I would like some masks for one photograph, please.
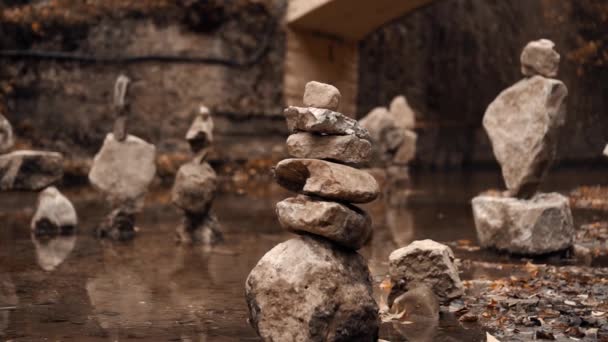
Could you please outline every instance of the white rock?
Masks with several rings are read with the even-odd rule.
[[[426,240],[413,241],[410,245],[396,250],[391,253],[389,257],[389,272],[394,285],[391,294],[391,298],[393,299],[408,290],[416,287],[422,285],[428,286],[442,303],[446,303],[453,299],[460,297],[464,294],[464,289],[454,262],[454,255],[451,249],[447,246],[428,239]]]
[[[328,109],[333,111],[337,111],[340,103],[341,95],[338,89],[332,85],[315,81],[311,81],[306,84],[303,99],[304,106]]]
[[[109,196],[112,201],[121,202],[130,202],[138,199],[145,194],[156,173],[156,166],[155,161],[156,147],[135,136],[128,135],[124,141],[118,142],[110,132],[106,137],[102,147],[95,157],[89,175],[90,182],[97,188]]]
[[[554,50],[555,44],[551,41],[547,39],[542,39],[529,42],[523,50],[520,57],[522,73],[526,76],[531,76],[540,75],[546,77],[556,77],[559,69],[560,55]]]
[[[64,227],[70,227],[74,228],[78,225],[78,221],[76,211],[71,202],[58,190],[54,187],[49,187],[39,193],[37,208],[31,223],[31,229],[34,230],[41,224],[49,224],[49,223],[57,229]]]
[[[564,101],[567,95],[567,87],[560,81],[536,76],[531,78],[522,80],[504,91],[490,104],[483,118],[483,125],[491,141],[494,154],[501,166],[503,177],[510,194],[519,197],[527,198],[533,195],[553,160],[556,152],[559,129],[564,123],[566,114]]]
[[[575,232],[568,198],[556,193],[538,194],[529,200],[506,197],[482,196],[475,197],[472,201],[473,211],[478,238],[482,247],[490,247],[518,254],[531,255],[544,254],[563,250],[568,248],[572,245]]]
[[[198,112],[187,133],[185,139],[188,141],[193,152],[197,152],[213,143],[213,135],[214,123],[208,108],[204,106],[198,108]]]
[[[415,128],[415,114],[413,110],[409,105],[405,97],[401,95],[394,98],[391,102],[389,107],[389,111],[395,120],[396,125],[401,128],[410,130]]]
[[[76,234],[65,235],[55,236],[49,239],[40,239],[34,235],[32,237],[32,241],[34,245],[38,264],[44,271],[53,271],[66,260],[73,250],[76,244],[77,236]]]
[[[329,241],[306,236],[302,236],[281,243],[264,255],[248,276],[246,283],[246,297],[249,309],[250,323],[257,331],[263,341],[376,341],[378,337],[379,322],[378,307],[372,295],[372,281],[365,261],[360,255],[353,251],[335,248]]]

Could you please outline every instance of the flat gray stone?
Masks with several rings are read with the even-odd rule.
[[[300,194],[299,196],[286,199],[276,204],[276,212],[280,223],[283,228],[290,231],[298,233],[304,232],[324,237],[345,247],[357,250],[363,246],[371,237],[372,229],[371,220],[370,216],[358,207],[314,199]]]
[[[290,135],[287,140],[287,146],[289,154],[298,158],[302,158],[323,159],[353,164],[357,164],[367,162],[371,155],[371,143],[367,140],[361,139],[354,135],[317,135],[305,132],[301,132]]]
[[[389,271],[393,285],[392,291],[389,300],[392,303],[394,299],[403,293],[418,286],[423,285],[428,286],[435,294],[441,303],[446,303],[456,298],[461,297],[464,293],[464,289],[454,262],[454,255],[451,249],[447,246],[428,239],[426,240],[413,241],[410,245],[396,250],[391,253],[389,257]]]
[[[520,58],[522,75],[531,76],[540,75],[546,77],[556,77],[559,69],[560,55],[554,50],[555,44],[551,41],[547,39],[542,39],[529,42],[523,50]]]
[[[321,134],[336,135],[346,135],[355,134],[358,138],[369,140],[369,133],[365,129],[361,127],[357,121],[337,112],[327,109],[308,107],[296,107],[290,106],[284,110],[284,113],[289,131],[293,133],[298,132],[305,132]]]
[[[340,103],[341,95],[338,89],[332,85],[315,81],[311,81],[306,84],[303,99],[304,106],[328,109],[333,111],[337,111]]]
[[[575,231],[570,208],[568,198],[557,193],[550,193],[546,194],[538,194],[530,199],[518,199],[509,197],[483,196],[475,197],[472,201],[473,212],[478,239],[482,247],[490,247],[516,254],[537,255],[564,250],[572,246]]]
[[[5,153],[9,151],[14,145],[14,140],[13,131],[12,127],[10,123],[4,116],[0,114],[0,153]]]
[[[214,122],[207,107],[201,105],[185,137],[194,153],[198,152],[204,148],[209,146],[213,141],[213,136]]]
[[[21,150],[6,154],[0,156],[0,190],[29,190],[38,191],[60,180],[63,176],[63,156],[59,153],[54,152]]]
[[[211,166],[207,162],[199,163],[192,161],[181,166],[178,170],[172,190],[172,200],[173,204],[185,211],[194,214],[207,214],[215,197],[217,188],[217,175]]]
[[[556,153],[557,141],[559,130],[564,123],[566,114],[564,101],[567,95],[567,88],[561,81],[535,76],[519,82],[502,92],[489,106],[483,118],[483,125],[491,141],[494,154],[501,166],[503,177],[510,195],[528,199],[534,194],[552,162]]]
[[[329,241],[307,236],[302,236],[279,244],[263,256],[246,279],[246,298],[249,310],[250,323],[256,330],[263,341],[377,341],[379,325],[378,307],[372,295],[372,281],[365,261],[360,255],[353,251],[335,248]]]
[[[92,167],[89,174],[89,179],[92,185],[110,197],[111,201],[122,202],[130,202],[138,199],[145,194],[156,173],[156,166],[155,161],[156,147],[135,136],[128,135],[124,141],[120,142],[115,139],[111,132],[106,137],[102,147],[94,158]]]
[[[56,188],[51,186],[40,192],[38,199],[37,208],[31,222],[31,229],[35,231],[38,226],[45,225],[50,225],[59,231],[63,227],[71,227],[73,230],[78,224],[77,214],[74,207],[68,198],[67,198],[60,192]]]
[[[330,200],[357,203],[365,203],[373,201],[379,195],[379,189],[376,180],[368,173],[345,165],[314,159],[285,159],[277,164],[275,171],[275,178],[280,185],[290,190],[304,194],[316,196]]]

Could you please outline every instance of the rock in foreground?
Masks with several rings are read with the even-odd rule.
[[[289,131],[294,133],[297,132],[305,132],[321,134],[336,135],[346,135],[355,134],[358,138],[369,140],[369,134],[366,129],[362,128],[357,121],[337,112],[326,109],[309,107],[308,108],[291,106],[285,109],[284,113]]]
[[[503,176],[510,195],[528,199],[535,193],[540,182],[553,161],[555,153],[558,133],[565,120],[565,109],[564,100],[567,95],[567,88],[561,81],[537,76],[528,79],[524,79],[504,91],[490,104],[483,118],[483,125],[491,141],[494,153],[501,166]]]
[[[473,211],[478,238],[482,247],[490,247],[516,254],[536,255],[559,251],[569,248],[573,244],[574,228],[568,198],[556,193],[548,194],[539,194],[531,199],[527,200],[504,197],[484,196],[475,197],[472,201]]]
[[[369,160],[371,153],[371,143],[367,140],[361,139],[354,135],[316,135],[303,132],[290,135],[287,140],[287,146],[289,154],[298,158],[324,159],[353,164],[357,164],[365,162]]]
[[[49,187],[39,193],[37,208],[31,223],[31,229],[38,233],[46,233],[51,234],[55,233],[73,231],[77,225],[78,221],[76,212],[74,207],[70,201],[54,187]]]
[[[531,76],[540,75],[546,77],[556,77],[559,69],[560,56],[554,49],[555,45],[552,41],[545,39],[541,39],[536,41],[532,41],[524,48],[520,57],[521,67],[522,73],[526,76]]]
[[[349,206],[334,202],[330,202],[313,199],[307,196],[302,195],[295,197],[286,199],[276,204],[276,210],[279,221],[282,227],[293,232],[305,232],[324,237],[345,247],[353,249],[359,249],[368,241],[371,236],[372,230],[371,219],[367,213],[360,209],[354,206]]]
[[[0,156],[0,190],[40,190],[60,180],[63,176],[63,158],[61,153],[40,151],[24,151],[17,151]]]
[[[147,190],[155,175],[156,169],[155,161],[156,147],[137,137],[128,135],[124,141],[117,141],[111,132],[105,138],[102,148],[95,157],[89,175],[90,182],[104,193],[108,194],[111,200],[119,202],[127,202],[135,200],[143,196]]]
[[[172,202],[178,207],[190,213],[195,213],[199,215],[206,214],[209,210],[216,193],[217,183],[217,177],[215,172],[207,162],[199,163],[192,161],[181,166],[178,171],[175,180],[171,193],[172,197]]]
[[[464,294],[464,289],[454,262],[454,256],[452,250],[447,246],[428,239],[413,242],[409,245],[392,252],[389,257],[389,272],[394,286],[391,293],[391,301],[401,294],[408,290],[416,287],[422,285],[428,286],[442,303],[446,303],[453,299],[460,297]]]
[[[275,176],[278,183],[282,186],[290,190],[308,195],[318,196],[325,199],[356,203],[365,203],[373,201],[379,195],[379,188],[377,183],[373,176],[368,173],[345,165],[314,159],[285,159],[278,163],[275,170]]]
[[[337,111],[339,107],[341,96],[340,92],[335,86],[315,81],[311,81],[306,84],[303,99],[304,106],[328,109],[333,111]]]
[[[365,260],[355,252],[333,247],[329,242],[316,238],[302,236],[277,245],[262,258],[251,272],[246,281],[246,297],[250,315],[250,322],[264,341],[377,341],[379,325],[378,308],[372,296],[372,282]]]

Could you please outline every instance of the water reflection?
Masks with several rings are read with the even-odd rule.
[[[75,234],[67,235],[59,235],[51,237],[45,236],[38,236],[35,234],[31,234],[31,239],[34,245],[38,264],[44,271],[52,271],[65,261],[75,247],[77,238]]]
[[[4,337],[7,330],[9,326],[11,313],[16,307],[18,303],[18,299],[16,295],[16,291],[10,275],[0,273],[0,337]]]

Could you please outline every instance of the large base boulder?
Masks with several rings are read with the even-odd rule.
[[[251,272],[246,281],[246,295],[250,316],[250,322],[264,341],[377,341],[379,325],[378,307],[372,296],[372,281],[365,261],[357,252],[337,248],[327,241],[315,237],[302,236],[277,245],[262,258]]]
[[[389,257],[389,272],[394,285],[388,300],[391,304],[395,298],[406,291],[423,285],[429,287],[435,294],[441,303],[446,303],[453,299],[460,297],[464,294],[464,289],[454,262],[454,255],[451,249],[447,246],[434,241],[426,239],[412,242],[410,245],[396,250],[391,253]]]
[[[146,142],[138,137],[128,135],[124,141],[119,141],[115,139],[114,134],[111,133],[106,136],[102,148],[94,158],[92,167],[89,174],[89,180],[93,185],[104,193],[109,195],[110,199],[118,203],[132,201],[143,196],[155,176],[156,168],[155,160],[156,150],[155,146]]]
[[[34,151],[25,150],[23,151],[17,151],[0,156],[0,190],[23,190],[38,191],[60,180],[63,176],[63,158],[61,154],[56,152]]]
[[[574,226],[568,199],[557,193],[550,193],[546,194],[539,194],[528,200],[508,197],[488,196],[477,196],[472,201],[473,211],[478,238],[482,247],[490,247],[516,254],[533,255],[544,254],[563,250],[572,246],[574,234]]]

